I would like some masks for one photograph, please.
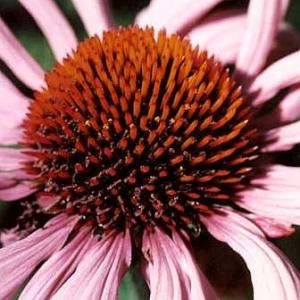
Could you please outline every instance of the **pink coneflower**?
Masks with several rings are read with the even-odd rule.
[[[4,22],[0,21],[0,58],[21,81],[35,92],[29,100],[1,73],[0,194],[1,201],[18,201],[23,209],[13,229],[1,231],[0,268],[0,299],[8,299],[30,277],[19,299],[117,299],[120,280],[130,266],[133,252],[139,262],[153,300],[214,299],[219,298],[197,265],[192,253],[191,240],[206,230],[215,238],[226,243],[244,259],[251,274],[255,299],[297,300],[300,296],[299,274],[285,255],[267,239],[293,234],[293,224],[300,224],[299,195],[299,168],[281,165],[274,154],[291,149],[300,139],[300,122],[296,121],[300,111],[300,56],[298,35],[283,20],[289,1],[251,0],[247,9],[222,6],[213,10],[222,0],[190,1],[172,1],[154,0],[139,14],[133,27],[113,29],[106,5],[102,2],[73,0],[74,5],[91,37],[78,45],[74,33],[52,0],[20,0],[47,38],[59,63],[46,75],[15,38]],[[276,98],[276,107],[262,109],[263,104]]]

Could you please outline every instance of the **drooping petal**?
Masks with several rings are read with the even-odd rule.
[[[244,216],[249,219],[253,222],[263,231],[265,235],[271,238],[278,238],[288,236],[294,233],[295,231],[294,226],[293,228],[291,223],[285,222],[281,222],[271,218],[268,218],[264,216],[259,216],[255,214],[248,214],[250,213],[244,214]]]
[[[0,57],[5,63],[24,84],[33,89],[37,89],[41,88],[44,84],[44,72],[37,63],[30,55],[14,36],[2,19],[0,17]]]
[[[172,232],[173,239],[179,250],[179,254],[180,254],[179,258],[184,268],[187,275],[190,280],[190,300],[197,299],[201,299],[201,297],[207,300],[212,299],[216,299],[218,298],[215,293],[210,284],[204,275],[198,267],[197,264],[190,251],[187,247],[180,235],[175,231]]]
[[[49,221],[44,229],[40,229],[22,240],[16,242],[0,249],[0,270],[1,274],[0,279],[0,299],[8,299],[14,292],[30,274],[38,264],[49,257],[54,252],[62,247],[74,226],[77,221],[77,218],[70,218],[65,215],[60,215]]]
[[[251,0],[249,6],[247,16],[247,27],[238,57],[237,56],[236,67],[237,71],[241,74],[251,77],[257,74],[261,70],[265,63],[270,50],[273,46],[273,42],[280,24],[281,14],[281,1],[267,0],[263,1],[259,0]]]
[[[223,0],[208,0],[204,1],[184,0],[173,0],[171,6],[168,1],[160,0],[152,0],[149,5],[140,12],[137,16],[135,23],[141,26],[149,25],[159,30],[164,26],[169,33],[182,31],[184,28],[203,16]]]
[[[112,18],[108,4],[106,0],[83,1],[81,0],[72,0],[73,4],[81,18],[85,28],[89,35],[91,36],[95,34],[102,35],[103,30],[107,30],[109,28],[113,26]]]
[[[154,233],[144,232],[142,251],[145,259],[143,269],[146,279],[150,289],[150,300],[162,299],[167,300],[176,300],[189,299],[193,300],[210,299],[217,299],[207,280],[197,267],[184,243],[178,234],[174,233],[173,234],[174,241],[165,233],[163,233],[160,229],[156,228]]]
[[[254,106],[259,105],[270,99],[272,97],[282,89],[290,86],[299,82],[300,82],[300,69],[298,68],[300,61],[300,51],[297,51],[277,61],[264,70],[263,72],[259,74],[249,88],[249,92],[253,93],[254,97],[252,103]]]
[[[298,121],[291,124],[272,129],[266,132],[266,141],[269,141],[268,142],[263,148],[264,151],[268,152],[279,151],[283,151],[291,149],[296,144],[300,143],[300,121]]]
[[[71,275],[75,270],[77,266],[88,250],[95,244],[96,240],[91,234],[89,226],[81,229],[75,238],[59,251],[53,254],[42,266],[31,279],[22,292],[18,300],[42,299],[46,300],[51,298],[51,297]]]
[[[254,180],[251,182],[258,187],[248,190],[246,190],[240,193],[240,198],[237,202],[238,205],[258,215],[276,219],[280,221],[295,224],[300,224],[300,203],[299,199],[300,195],[300,186],[299,182],[300,170],[298,167],[291,167],[275,165],[270,168],[265,176]]]
[[[114,233],[108,237],[103,239],[95,244],[85,255],[74,273],[57,292],[51,299],[56,300],[64,299],[93,300],[116,300],[118,296],[119,283],[131,262],[131,244],[129,232],[125,234],[121,233]]]
[[[208,216],[202,216],[201,219],[209,231],[215,238],[228,244],[235,251],[242,256],[250,272],[252,281],[255,300],[263,300],[267,299],[282,300],[297,300],[300,296],[300,286],[299,275],[295,267],[291,264],[286,256],[270,242],[266,239],[263,233],[250,221],[238,214],[228,209],[220,209],[220,214],[215,214]]]
[[[285,192],[273,191],[264,190],[264,189],[255,188],[245,192],[241,193],[242,198],[236,203],[240,206],[246,209],[259,215],[268,217],[298,225],[300,224],[300,212],[299,197],[299,193],[294,193],[290,195]]]
[[[47,39],[55,56],[59,61],[74,49],[77,47],[77,40],[73,30],[70,25],[57,6],[52,0],[18,0],[24,7],[32,16]]]

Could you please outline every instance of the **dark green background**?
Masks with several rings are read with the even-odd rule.
[[[204,237],[199,242],[200,250],[199,255],[204,261],[206,256],[210,261],[204,264],[203,268],[209,276],[213,283],[218,285],[220,291],[224,291],[226,299],[248,299],[237,294],[240,292],[244,294],[245,290],[249,290],[249,280],[245,267],[239,258],[235,257],[232,252],[228,247],[212,242],[209,237]],[[19,39],[46,71],[53,66],[54,60],[53,56],[45,39],[35,25],[32,19],[22,7],[18,4],[16,0],[0,0],[0,14],[10,26]],[[110,2],[113,12],[115,23],[118,25],[126,25],[131,23],[137,11],[147,4],[148,0],[114,0]],[[129,274],[123,280],[121,286],[121,300],[128,300],[147,299],[147,292],[141,279],[141,275],[136,271],[136,267],[133,267]],[[290,258],[300,269],[300,234],[298,229],[298,233],[290,237],[275,242]],[[67,0],[56,1],[61,8],[75,29],[79,38],[82,39],[86,37],[81,21],[72,6],[71,1]],[[287,18],[292,24],[300,30],[300,0],[293,0],[290,7]],[[300,149],[294,149],[289,156],[288,163],[294,165],[300,165]],[[0,204],[0,226],[4,219],[11,217],[8,213],[8,205],[4,204]],[[214,257],[214,252],[215,246],[221,247],[223,256],[218,253]],[[9,71],[0,61],[0,68],[10,75]],[[224,284],[219,284],[219,281],[225,279],[222,277],[228,277]],[[236,264],[242,265],[238,268],[231,268]]]

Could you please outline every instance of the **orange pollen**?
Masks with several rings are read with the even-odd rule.
[[[50,211],[81,215],[83,220],[87,220],[95,225],[95,231],[101,234],[116,228],[152,228],[157,225],[167,228],[177,227],[195,235],[200,231],[199,214],[211,213],[215,204],[230,205],[234,203],[236,191],[244,188],[251,179],[253,159],[257,157],[256,129],[251,126],[251,107],[247,106],[239,88],[226,69],[205,52],[192,47],[189,41],[175,34],[167,38],[165,31],[160,31],[156,39],[152,28],[129,27],[116,29],[104,33],[102,41],[97,35],[81,43],[76,51],[46,74],[47,89],[36,92],[24,124],[25,137],[22,144],[26,152],[33,156],[33,161],[25,166],[26,171],[36,176],[37,185],[41,193],[59,199]]]

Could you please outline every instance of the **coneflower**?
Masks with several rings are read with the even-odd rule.
[[[2,103],[0,110],[3,127],[0,137],[0,198],[4,201],[18,200],[21,212],[15,221],[15,227],[1,231],[0,268],[0,299],[8,299],[42,262],[21,293],[20,299],[117,299],[120,280],[130,266],[133,253],[139,261],[150,292],[150,299],[214,299],[218,298],[194,259],[190,241],[206,230],[217,239],[228,244],[243,257],[251,273],[255,299],[300,299],[299,273],[284,254],[266,238],[290,235],[293,231],[292,224],[300,224],[298,168],[281,165],[274,160],[274,153],[291,149],[300,139],[300,124],[296,119],[300,112],[299,88],[300,74],[298,66],[300,53],[285,49],[285,58],[279,46],[275,55],[269,56],[278,32],[288,39],[297,39],[291,29],[280,24],[288,5],[287,1],[250,1],[247,18],[244,11],[213,12],[196,28],[191,30],[196,19],[206,15],[218,2],[175,1],[172,8],[162,20],[163,1],[154,1],[138,16],[136,25],[110,29],[105,5],[97,2],[73,1],[91,37],[76,45],[76,37],[52,1],[21,0],[21,4],[30,12],[48,39],[58,60],[57,64],[45,75],[13,36],[4,22],[0,22],[0,57],[22,82],[34,90],[30,100],[20,93],[4,75],[0,76]],[[244,34],[227,37],[231,44],[212,56],[210,45],[223,46],[219,42],[205,44],[201,39],[219,40],[214,35],[221,31],[226,21],[226,26],[243,25]],[[267,115],[261,106],[276,96],[281,97],[278,105]],[[191,42],[181,34],[190,31]],[[292,89],[287,89],[278,96],[278,92],[293,85]]]

